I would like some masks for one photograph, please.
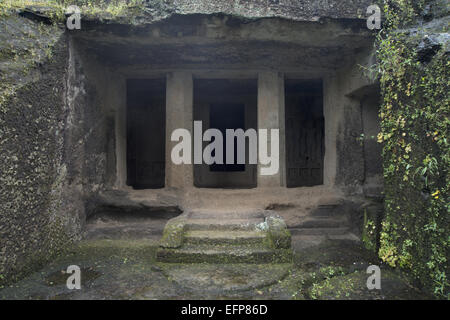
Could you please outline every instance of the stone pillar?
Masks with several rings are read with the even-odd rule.
[[[171,142],[171,135],[174,130],[180,128],[184,128],[193,133],[193,81],[192,74],[188,72],[178,71],[167,74],[166,101],[166,151],[165,186],[169,188],[184,188],[193,186],[193,166],[185,164],[179,165],[172,164],[171,156],[171,151],[176,142]]]
[[[261,165],[258,164],[258,187],[272,187],[285,186],[285,106],[284,75],[278,72],[270,71],[259,72],[258,79],[258,128],[263,129],[279,129],[279,170],[277,174],[269,176],[265,175],[261,175]],[[269,155],[271,149],[270,132],[268,130],[268,145]]]
[[[114,105],[115,111],[115,132],[116,140],[115,138],[116,148],[116,188],[123,188],[126,186],[127,176],[127,103],[126,99],[127,95],[126,78],[121,78],[116,81],[109,81],[108,83],[113,83],[113,90],[110,91],[112,95],[106,95],[106,97],[110,97],[110,104]],[[110,78],[114,80],[114,77]]]

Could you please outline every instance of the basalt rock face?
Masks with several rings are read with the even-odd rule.
[[[0,159],[0,283],[8,283],[48,261],[73,241],[80,239],[85,219],[85,197],[100,188],[108,178],[104,174],[107,163],[104,151],[107,147],[107,122],[100,112],[91,107],[96,93],[89,91],[89,85],[84,79],[83,70],[70,43],[64,27],[40,22],[14,15],[0,17],[0,151],[2,155]]]
[[[5,281],[22,272],[24,268],[32,269],[35,264],[46,260],[67,242],[68,238],[76,238],[79,231],[78,217],[73,214],[69,198],[64,194],[63,185],[67,172],[62,160],[64,156],[64,130],[66,75],[68,56],[67,44],[63,29],[40,25],[34,22],[16,17],[5,18],[0,19],[1,39],[0,44],[1,56],[2,98],[0,110],[0,151],[2,155],[0,161],[0,244],[0,281]],[[51,47],[54,53],[53,58],[49,58],[45,51]]]

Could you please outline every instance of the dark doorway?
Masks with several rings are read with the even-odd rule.
[[[137,189],[163,188],[165,183],[165,115],[166,86],[165,79],[131,79],[127,81],[127,184]]]
[[[287,187],[296,187],[322,185],[323,181],[324,145],[324,129],[323,100],[322,81],[318,80],[288,80],[285,81],[285,105],[286,127],[286,151]]]
[[[198,121],[202,121],[203,131],[212,128],[217,129],[221,131],[224,139],[224,147],[223,151],[224,163],[226,160],[226,129],[243,129],[244,131],[250,128],[257,128],[257,79],[198,79],[194,81],[194,120]],[[246,139],[246,164],[237,164],[237,144],[235,140],[234,164],[218,164],[208,165],[204,164],[198,165],[194,165],[194,185],[198,187],[221,188],[252,188],[256,187],[256,164],[248,164],[248,139]],[[210,142],[203,142],[204,149]]]
[[[210,107],[210,127],[220,130],[224,139],[226,136],[226,129],[242,129],[245,131],[245,104],[220,104],[212,104]],[[245,164],[237,164],[237,143],[234,146],[234,164],[212,164],[210,167],[210,171],[229,172],[245,171]],[[224,141],[223,150],[223,157],[225,163],[226,155],[226,144]]]

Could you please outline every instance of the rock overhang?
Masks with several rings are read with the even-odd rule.
[[[177,65],[193,66],[200,65],[228,66],[241,64],[250,67],[280,68],[304,64],[314,68],[334,69],[347,61],[346,57],[352,56],[363,48],[371,46],[374,40],[374,33],[366,28],[366,11],[371,1],[362,0],[346,1],[279,0],[239,1],[182,1],[144,1],[142,6],[131,7],[123,12],[114,14],[106,10],[85,10],[81,7],[82,29],[68,31],[69,36],[90,55],[96,56],[105,64],[125,66],[136,65],[147,65],[153,67],[171,67]],[[29,15],[34,15],[40,19],[51,15],[48,8],[33,6],[24,10]]]

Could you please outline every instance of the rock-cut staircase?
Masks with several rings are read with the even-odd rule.
[[[291,236],[282,218],[272,211],[265,210],[257,212],[211,214],[207,212],[190,212],[169,220],[164,230],[163,236],[157,254],[157,260],[161,262],[176,263],[286,263],[292,261]]]
[[[345,206],[345,205],[338,203],[334,204],[323,204],[318,206],[310,211],[309,214],[300,219],[298,223],[289,227],[292,234],[296,236],[316,236],[339,237],[350,236],[351,223],[349,219],[349,215]]]

